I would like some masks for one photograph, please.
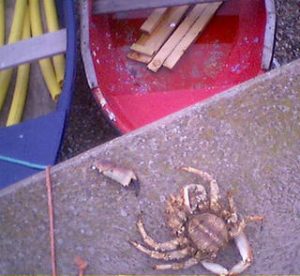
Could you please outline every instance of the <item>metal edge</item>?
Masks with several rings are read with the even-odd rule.
[[[219,0],[163,0],[165,1],[157,0],[148,1],[146,0],[141,1],[125,0],[95,0],[93,6],[93,14],[100,14],[107,13],[122,12],[135,10],[146,9],[151,9],[155,8],[175,6],[182,5],[189,5],[201,3],[211,3],[221,1]],[[222,0],[227,1],[229,0]]]
[[[265,0],[266,18],[266,26],[264,38],[264,43],[263,47],[262,60],[261,68],[265,70],[269,70],[271,65],[272,60],[274,51],[275,38],[276,24],[276,12],[274,0]]]
[[[94,65],[91,52],[89,34],[89,17],[91,5],[91,0],[81,0],[80,3],[80,37],[81,53],[85,71],[86,77],[90,88],[95,99],[98,104],[102,109],[107,118],[112,122],[113,122],[116,127],[118,127],[116,123],[117,119],[115,115],[108,104],[100,88],[99,88]]]
[[[91,89],[98,87],[98,82],[96,76],[95,70],[91,54],[90,46],[89,31],[89,0],[84,0],[80,1],[80,39],[81,53],[83,61],[85,71],[88,83]]]

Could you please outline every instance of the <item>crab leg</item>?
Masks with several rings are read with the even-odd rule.
[[[239,236],[244,230],[246,226],[249,222],[258,222],[263,220],[263,216],[257,215],[249,215],[251,216],[247,216],[241,220],[237,227],[232,231],[231,231],[230,235],[234,238]],[[229,219],[228,222],[230,223],[237,224],[238,221],[237,208],[236,208],[233,196],[233,191],[229,191],[227,194],[228,206],[229,204],[229,210],[231,214]]]
[[[246,216],[245,219],[246,223],[251,222],[259,222],[264,220],[264,217],[259,215],[248,215],[250,216]]]
[[[188,239],[183,237],[179,237],[169,241],[161,243],[154,241],[147,233],[144,227],[144,226],[143,222],[141,218],[139,218],[137,223],[137,227],[142,237],[144,242],[149,246],[155,250],[166,251],[174,250],[178,248],[180,246],[189,244],[188,243]]]
[[[184,258],[190,254],[191,252],[191,248],[187,247],[182,249],[169,252],[160,252],[153,250],[151,250],[136,242],[132,241],[130,241],[131,244],[139,250],[144,253],[148,255],[152,258],[156,259],[160,259],[168,261],[171,260],[176,260]]]
[[[227,197],[228,203],[230,211],[230,212],[235,214],[237,213],[237,209],[234,201],[234,197],[233,195],[234,193],[231,189],[229,192],[228,190]]]
[[[248,241],[248,240],[244,232],[242,232],[237,236],[236,236],[234,240],[242,258],[242,260],[234,266],[233,266],[229,272],[229,275],[234,275],[242,273],[245,270],[250,266],[253,261],[253,253]]]
[[[220,265],[216,263],[205,261],[201,261],[201,263],[205,269],[215,274],[220,275],[228,275],[228,270],[221,265]]]
[[[199,263],[199,261],[195,258],[190,258],[183,262],[175,263],[164,264],[156,265],[155,264],[154,269],[159,270],[168,270],[166,269],[178,270],[185,269],[195,265]]]
[[[234,200],[233,193],[234,195],[233,191],[229,191],[227,194],[227,198],[230,212],[236,216],[237,216],[237,209]],[[249,222],[257,222],[262,221],[264,217],[259,215],[250,215],[245,217],[245,224],[247,224]]]
[[[192,167],[183,167],[182,169],[185,171],[196,174],[203,178],[204,180],[209,182],[210,184],[210,209],[216,212],[219,212],[221,208],[219,201],[220,197],[219,187],[215,179],[209,174],[203,171],[196,169]]]
[[[227,218],[227,222],[230,223],[234,224],[236,225],[238,221],[237,209],[234,200],[234,195],[233,197],[234,192],[231,190],[227,192],[227,198],[229,213],[226,211],[224,212],[227,212],[227,215],[231,215]],[[245,228],[246,224],[244,220],[239,224],[238,228],[231,232],[231,235],[233,238],[239,234]]]

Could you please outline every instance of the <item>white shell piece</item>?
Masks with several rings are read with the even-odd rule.
[[[207,269],[209,271],[218,275],[226,275],[228,274],[228,270],[221,265],[219,264],[207,261],[201,261],[201,263],[205,269]]]

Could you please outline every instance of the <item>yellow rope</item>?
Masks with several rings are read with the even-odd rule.
[[[22,34],[24,18],[27,5],[27,0],[17,0],[15,4],[15,8],[14,13],[13,20],[8,40],[8,44],[14,43],[20,39]],[[6,69],[8,70],[1,71],[0,74],[0,110],[1,110],[4,104],[6,97],[11,78],[12,77],[13,69]]]
[[[4,0],[0,0],[0,46],[3,46],[5,42],[5,11],[4,13],[5,9]]]
[[[30,64],[23,64],[18,67],[16,83],[12,101],[7,121],[6,126],[10,126],[19,123],[22,117],[23,112],[26,99],[29,79],[30,68]],[[30,25],[29,10],[27,9],[25,16],[23,30],[22,39],[26,39],[30,38],[31,35],[30,30]]]
[[[59,30],[58,18],[56,9],[55,2],[54,0],[48,0],[44,1],[44,7],[46,18],[49,33],[50,32],[54,32]],[[53,60],[54,68],[57,80],[61,88],[63,83],[65,70],[65,62],[64,55],[58,55],[53,57]]]
[[[53,66],[50,58],[46,58],[39,61],[40,67],[45,81],[49,91],[53,100],[57,100],[60,94],[61,90],[57,81],[56,78]],[[38,36],[43,34],[43,30],[42,25],[40,10],[39,0],[29,0],[30,14],[30,22],[32,34],[32,36]]]

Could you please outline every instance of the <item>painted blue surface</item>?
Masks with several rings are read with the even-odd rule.
[[[10,127],[4,127],[0,128],[0,188],[3,188],[35,173],[45,166],[55,164],[60,147],[64,132],[66,119],[71,103],[73,91],[73,87],[76,71],[76,23],[74,5],[72,0],[59,1],[58,9],[60,9],[59,14],[65,23],[67,30],[66,72],[62,92],[55,111],[51,113],[32,120],[29,120],[17,125]],[[33,168],[35,165],[42,168]]]

